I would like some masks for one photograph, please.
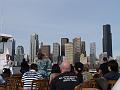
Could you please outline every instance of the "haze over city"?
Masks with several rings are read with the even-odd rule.
[[[120,17],[119,19],[120,14],[119,10],[120,6],[120,4],[119,6],[120,1],[116,1],[110,0],[112,1],[104,0],[99,0],[101,1],[95,0],[46,0],[0,0],[0,32],[9,34],[13,35],[16,41],[16,46],[21,45],[25,48],[25,52],[29,54],[30,45],[29,47],[30,39],[30,35],[35,32],[39,35],[39,41],[45,43],[43,44],[48,44],[52,45],[53,42],[59,42],[60,44],[60,38],[65,37],[69,38],[71,42],[73,38],[77,37],[81,37],[82,40],[86,41],[86,46],[87,54],[89,55],[90,50],[89,46],[90,42],[96,42],[96,47],[97,55],[101,53],[102,51],[102,41],[103,25],[106,24],[110,24],[111,26],[112,37],[113,49],[113,55],[116,56],[120,55],[120,47],[119,49],[120,42],[119,38],[120,30],[119,31],[120,25]]]

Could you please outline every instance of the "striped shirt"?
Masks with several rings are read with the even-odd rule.
[[[34,80],[37,80],[43,77],[34,70],[31,70],[23,74],[22,79],[22,81],[24,85],[24,90],[30,90],[31,86],[31,82]]]

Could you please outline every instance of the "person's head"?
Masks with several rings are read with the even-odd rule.
[[[87,71],[88,73],[89,69],[88,67],[84,67],[83,70],[83,71]]]
[[[42,53],[44,54],[43,59],[48,59],[49,58],[46,53]]]
[[[104,57],[103,60],[104,62],[108,62],[108,61],[107,57]]]
[[[60,68],[58,64],[54,64],[52,67],[51,73],[61,73]]]
[[[38,59],[43,59],[44,56],[46,56],[42,53],[40,52],[39,51],[37,55]]]
[[[35,63],[31,64],[30,68],[33,70],[37,71],[38,69],[38,68],[37,64],[33,64]]]
[[[65,60],[61,63],[60,68],[62,73],[64,72],[68,72],[72,69],[71,68],[70,64],[68,60]]]
[[[10,69],[6,68],[4,68],[2,73],[4,78],[9,77],[10,77],[11,73]]]
[[[23,60],[24,63],[26,61],[24,57]]]
[[[10,59],[10,55],[8,54],[6,54],[6,60],[9,60]]]
[[[74,66],[76,71],[79,73],[81,73],[83,70],[84,65],[80,62],[76,62]]]
[[[118,72],[119,71],[118,64],[116,60],[110,60],[108,63],[108,69],[111,71]]]

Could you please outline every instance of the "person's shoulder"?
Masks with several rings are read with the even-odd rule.
[[[58,79],[64,76],[64,73],[59,73],[58,76],[57,74],[53,80],[53,81],[60,80]]]
[[[102,67],[102,68],[108,65],[107,64],[107,63],[103,63],[99,66]]]
[[[23,76],[27,75],[27,74],[31,72],[29,71],[28,71],[24,73]]]
[[[52,79],[50,84],[51,85],[55,85],[57,83],[55,82],[61,81],[58,79],[62,76],[58,75]],[[50,77],[52,78],[52,76]]]
[[[116,75],[115,72],[109,72],[105,74],[104,77],[105,78],[108,80],[112,80],[114,78],[112,77]]]
[[[106,63],[102,63],[102,64],[99,65],[101,66],[106,65],[104,64]]]

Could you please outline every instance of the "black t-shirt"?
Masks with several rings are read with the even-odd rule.
[[[104,63],[100,65],[99,69],[102,70],[102,74],[104,75],[109,72],[108,68],[108,64],[106,63]]]
[[[79,79],[75,73],[71,72],[66,72],[64,73],[63,73],[54,78],[51,82],[50,86],[50,90],[74,90],[74,87],[79,84],[80,84]]]

